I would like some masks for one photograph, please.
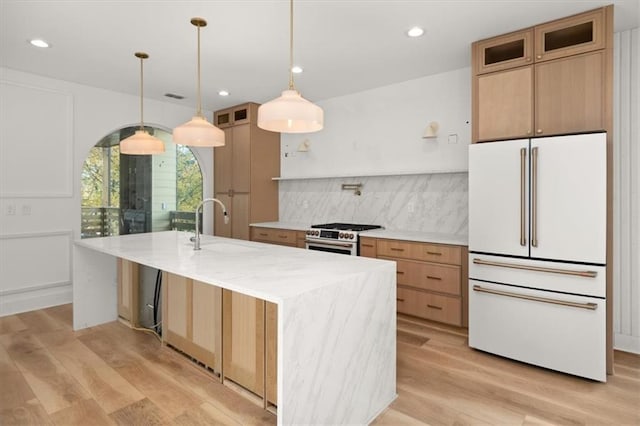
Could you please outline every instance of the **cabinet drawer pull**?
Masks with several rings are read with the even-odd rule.
[[[259,233],[259,236],[266,237],[269,235],[265,233]]]
[[[436,280],[437,280],[441,281],[442,279],[443,278],[439,277],[427,275],[427,279]]]
[[[444,309],[442,307],[434,305],[427,304],[427,307],[433,309],[440,310]]]
[[[509,292],[485,288],[478,285],[474,285],[473,288],[474,291],[522,299],[565,306],[573,307],[591,310],[596,310],[598,305],[595,303],[580,303],[541,297]]]
[[[406,301],[402,298],[397,298],[396,300],[399,302],[403,302]]]
[[[518,269],[535,271],[540,272],[552,273],[568,275],[573,275],[582,277],[593,278],[597,277],[597,271],[582,270],[570,270],[554,268],[522,265],[503,262],[486,261],[478,258],[474,258],[473,261],[474,264],[500,267]]]
[[[439,256],[443,254],[440,252],[427,251],[427,254],[432,255],[434,255]]]
[[[279,238],[283,239],[287,239],[289,237],[286,235],[278,235]]]
[[[390,247],[391,251],[395,251],[402,252],[405,250],[401,248]]]
[[[375,247],[371,244],[369,244],[361,243],[361,246],[364,247],[372,248]]]
[[[396,274],[401,275],[402,275],[406,272],[402,271],[397,271]]]

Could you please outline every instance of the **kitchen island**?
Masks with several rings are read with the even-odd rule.
[[[201,251],[195,251],[187,233],[169,231],[163,232],[80,240],[74,244],[74,329],[80,329],[117,319],[117,282],[116,259],[120,258],[274,303],[278,311],[277,368],[278,424],[368,424],[396,398],[396,271],[394,262],[310,251],[218,237],[202,236]]]

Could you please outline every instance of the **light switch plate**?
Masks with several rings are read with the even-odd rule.
[[[458,135],[456,134],[449,134],[448,137],[448,143],[451,144],[457,144],[458,142]]]

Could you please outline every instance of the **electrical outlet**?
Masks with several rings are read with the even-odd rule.
[[[31,205],[27,204],[23,205],[22,206],[21,212],[23,216],[27,216],[31,215]]]
[[[457,144],[458,142],[458,135],[456,134],[449,134],[448,137],[448,143],[451,144]]]
[[[415,203],[412,201],[407,204],[408,213],[414,213],[415,211]]]
[[[308,200],[304,200],[302,203],[302,208],[304,209],[308,209]]]
[[[16,214],[16,208],[15,204],[7,204],[6,207],[6,215],[8,216],[12,216]]]

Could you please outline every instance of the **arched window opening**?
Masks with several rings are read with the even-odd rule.
[[[152,127],[146,128],[150,133],[165,142],[165,153],[151,156],[121,154],[119,150],[120,141],[133,134],[137,127],[127,127],[114,132],[99,141],[91,150],[85,161],[82,172],[81,182],[82,202],[81,237],[86,238],[170,230],[195,230],[195,208],[203,199],[203,182],[201,169],[197,159],[189,147],[172,144],[171,134],[164,130]]]

